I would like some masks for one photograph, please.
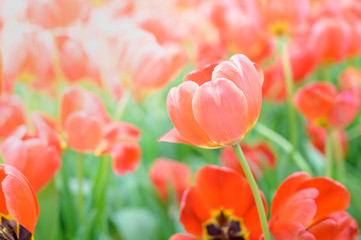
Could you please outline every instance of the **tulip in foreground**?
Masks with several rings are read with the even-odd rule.
[[[254,240],[259,239],[262,233],[261,225],[259,223],[256,205],[251,193],[251,190],[246,178],[231,169],[214,166],[205,166],[196,173],[195,180],[195,185],[187,189],[182,198],[180,213],[180,221],[183,225],[187,233],[191,234],[193,237],[182,234],[173,235],[170,239],[176,240],[213,239],[221,239],[228,240],[241,239]],[[265,201],[262,205],[266,208]]]
[[[4,164],[0,164],[0,239],[32,239],[39,214],[38,202],[35,194],[27,179],[17,170],[13,167]]]
[[[224,61],[217,65],[207,65],[201,70],[190,73],[185,77],[184,82],[177,87],[171,89],[167,98],[167,107],[170,118],[175,127],[169,132],[160,138],[159,141],[182,143],[189,144],[205,148],[217,148],[238,143],[254,126],[260,113],[262,101],[262,92],[263,72],[256,64],[252,62],[245,56],[240,53],[231,57],[229,61]]]
[[[344,211],[350,205],[350,195],[345,187],[329,178],[319,177],[311,178],[307,173],[301,172],[297,172],[288,177],[278,188],[272,201],[271,210],[270,229],[275,240],[303,239],[308,240],[324,239],[327,240],[352,240],[357,239],[358,233],[357,228],[355,229],[355,221]]]

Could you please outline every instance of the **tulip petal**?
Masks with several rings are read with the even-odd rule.
[[[74,149],[80,152],[93,152],[96,148],[102,138],[103,134],[103,126],[101,122],[97,119],[89,116],[84,112],[77,112],[70,114],[66,121],[65,130],[67,134],[67,141],[69,146]]]
[[[264,77],[262,69],[256,64],[252,62],[245,56],[241,54],[237,54],[232,56],[229,61],[225,61],[216,66],[213,73],[212,78],[214,80],[218,78],[224,78],[234,82],[238,88],[242,90],[247,100],[248,111],[248,119],[253,125],[258,118],[261,110],[262,100],[262,85]]]
[[[332,180],[332,179],[318,177],[309,180],[300,185],[300,189],[312,188],[316,188],[319,193],[319,197],[316,198],[317,212],[314,218],[316,220],[325,216],[333,212],[338,211],[345,210],[350,204],[350,195],[348,191],[344,186],[339,183]],[[329,200],[332,199],[332,201]]]
[[[29,183],[23,175],[19,171],[14,168],[9,166],[5,166],[3,170],[4,170],[6,176],[1,183],[1,185],[5,199],[7,209],[12,218],[32,233],[34,233],[36,223],[38,218],[39,212],[38,204],[36,196],[34,192],[31,188]]]
[[[208,64],[200,70],[196,70],[189,73],[184,77],[183,81],[192,81],[196,83],[200,86],[207,82],[211,81],[212,79],[212,74],[214,70],[214,68],[218,65],[216,64]]]
[[[194,95],[193,102],[193,109],[195,118],[201,127],[213,141],[221,145],[232,145],[237,143],[245,136],[248,128],[253,126],[249,126],[248,104],[244,94],[233,82],[225,79],[217,79],[200,86]]]
[[[170,240],[197,240],[197,238],[195,238],[188,236],[184,234],[174,234],[176,235],[172,235],[169,239]]]
[[[121,143],[118,143],[113,145],[111,151],[110,149],[110,153],[112,157],[113,168],[114,172],[118,175],[122,175],[127,172],[134,172],[138,166],[140,161],[141,154],[141,150],[140,146],[136,143],[130,142],[125,142]]]
[[[272,225],[271,229],[272,235],[273,236],[275,240],[288,240],[292,239],[297,240],[316,240],[316,238],[311,234],[307,232],[301,224],[295,221],[281,221]]]
[[[169,93],[167,99],[167,107],[170,119],[179,133],[185,140],[193,145],[197,146],[208,147],[219,147],[214,142],[213,143],[196,121],[193,114],[192,102],[194,93],[195,93],[199,86],[195,83],[191,81],[186,81],[176,88],[172,88]],[[174,134],[175,132],[171,133]]]

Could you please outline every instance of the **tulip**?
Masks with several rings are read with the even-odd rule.
[[[0,51],[0,96],[2,92],[3,78],[3,68],[2,55]]]
[[[261,69],[244,55],[239,54],[231,57],[229,61],[222,62],[216,66],[207,66],[200,71],[192,72],[191,76],[185,77],[185,81],[176,88],[172,88],[168,94],[167,101],[167,107],[170,118],[175,127],[169,132],[158,140],[163,141],[190,144],[200,147],[209,148],[216,148],[228,145],[233,145],[237,143],[252,129],[256,122],[260,113],[262,101],[262,95],[261,90],[263,79],[263,74]]]
[[[276,36],[280,36],[290,34],[293,29],[298,25],[304,21],[309,11],[310,4],[310,0],[265,0],[262,5],[262,9],[264,18],[269,30],[272,34]]]
[[[299,89],[294,96],[294,103],[297,109],[308,119],[318,126],[329,128],[342,128],[350,124],[357,114],[359,107],[359,90],[355,87],[343,90],[337,93],[335,86],[330,83],[322,82],[317,83],[311,83]]]
[[[4,94],[0,96],[0,117],[1,115],[0,122],[0,139],[5,138],[11,134],[17,127],[23,124],[25,124],[25,111],[21,101],[17,96],[13,95]]]
[[[110,122],[110,118],[105,109],[105,107],[99,98],[94,94],[82,88],[73,86],[68,88],[64,91],[60,105],[60,123],[62,128],[66,135],[66,138],[69,146],[80,152],[93,152],[102,139],[104,129],[103,128],[104,124]]]
[[[343,60],[347,57],[350,48],[351,36],[351,30],[350,26],[345,19],[335,16],[324,16],[319,18],[315,21],[311,27],[310,34],[310,40],[312,46],[316,46],[315,49],[323,62],[339,62]]]
[[[264,143],[259,143],[255,145],[248,145],[242,142],[241,147],[243,152],[254,176],[257,178],[261,177],[265,168],[274,168],[276,163],[276,159],[272,149],[268,145]],[[223,166],[228,167],[240,173],[245,176],[241,165],[239,161],[237,156],[232,147],[228,146],[228,147],[222,149],[220,157],[221,158],[221,162]]]
[[[0,238],[5,239],[15,239],[12,237],[16,236],[16,239],[30,239],[34,233],[36,223],[37,223],[39,212],[38,202],[33,189],[25,177],[18,170],[13,167],[8,165],[0,164],[0,227],[1,225],[0,234]]]
[[[326,146],[327,130],[321,127],[316,126],[311,123],[307,123],[306,128],[306,133],[310,140],[313,146],[323,154],[326,154]],[[344,158],[347,154],[347,147],[348,149],[347,142],[347,136],[345,132],[343,130],[339,129],[337,132],[338,136],[338,140],[339,138],[341,142],[342,155]],[[335,152],[334,155],[335,157]]]
[[[26,14],[30,22],[38,24],[46,28],[66,27],[79,18],[84,10],[84,5],[83,1],[79,0],[52,0],[48,1],[36,0],[29,0],[26,11]]]
[[[138,143],[137,143],[140,139],[141,135],[140,131],[133,125],[121,122],[116,122],[107,124],[104,128],[104,133],[102,139],[95,152],[96,155],[106,155],[110,154],[112,159],[112,163],[114,172],[118,175],[122,175],[128,172],[134,172],[137,168],[139,164],[141,157],[141,149]]]
[[[51,33],[38,26],[29,24],[18,24],[20,25],[11,26],[4,28],[2,32],[4,37],[2,44],[3,49],[4,69],[4,88],[7,92],[11,92],[16,81],[19,80],[31,84],[31,86],[38,90],[46,90],[52,94],[51,88],[55,82],[56,78],[53,66],[53,59],[54,43]]]
[[[46,184],[52,180],[56,173],[60,168],[61,164],[60,149],[61,149],[59,137],[57,135],[56,131],[51,126],[47,124],[45,118],[38,114],[33,114],[32,117],[36,131],[35,134],[31,134],[25,125],[19,126],[12,135],[5,139],[0,146],[0,152],[6,164],[10,165],[18,169],[28,180],[36,192],[39,192]]]
[[[343,227],[347,226],[347,220],[350,224],[349,218],[337,218],[335,214],[339,212],[344,212],[350,203],[350,195],[345,187],[329,178],[319,177],[312,178],[307,174],[303,172],[299,172],[291,175],[280,185],[276,192],[272,201],[271,210],[270,228],[275,240],[302,239],[342,239],[337,237],[344,231]],[[341,213],[343,216],[345,213]]]
[[[132,29],[125,33],[118,44],[119,54],[119,66],[121,79],[125,87],[131,91],[138,100],[143,99],[148,94],[162,88],[172,80],[180,71],[185,65],[187,58],[184,48],[177,44],[168,44],[164,46],[159,45],[153,35],[145,31],[137,29]]]
[[[234,171],[227,168],[212,166],[206,166],[199,169],[195,176],[195,184],[187,189],[184,194],[182,199],[180,213],[180,221],[183,225],[187,233],[193,235],[194,238],[188,236],[184,234],[176,234],[170,239],[184,240],[193,239],[245,239],[256,240],[261,236],[262,230],[258,220],[257,209],[247,180],[241,175]],[[264,209],[266,207],[265,201],[263,202]]]
[[[190,185],[191,181],[191,170],[189,166],[183,163],[178,162],[170,159],[159,158],[154,161],[149,171],[150,178],[157,191],[159,197],[164,201],[169,200],[169,190],[173,190],[175,195],[176,200],[178,203],[181,201],[183,193],[188,186]]]

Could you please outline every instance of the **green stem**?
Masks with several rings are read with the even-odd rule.
[[[293,160],[294,160],[296,165],[298,166],[300,170],[308,173],[311,174],[312,172],[307,162],[306,161],[298,151],[294,150],[293,145],[281,135],[269,128],[259,122],[258,122],[255,127],[254,129],[261,135],[265,137],[269,140],[277,144],[286,152],[291,155]]]
[[[333,164],[332,147],[332,138],[331,131],[328,130],[327,132],[326,143],[325,149],[326,157],[325,162],[326,160],[325,175],[327,177],[328,177],[332,178],[333,172]]]
[[[131,94],[129,91],[125,91],[121,99],[118,103],[116,108],[114,120],[117,121],[119,121],[121,118],[126,108],[128,101],[130,100]]]
[[[345,184],[346,182],[346,177],[345,170],[346,172],[345,162],[343,157],[344,155],[342,147],[339,131],[335,129],[333,131],[332,129],[331,135],[333,147],[332,147],[334,155],[334,161],[336,164],[337,178],[336,180],[340,181],[340,182]]]
[[[270,240],[270,234],[268,228],[267,220],[265,211],[258,187],[253,175],[248,165],[245,157],[239,144],[232,145],[238,157],[243,170],[249,183],[253,196],[254,197],[260,220],[265,240]]]
[[[284,72],[287,88],[287,95],[288,109],[289,119],[290,135],[290,139],[293,146],[296,151],[298,145],[297,130],[297,122],[296,113],[293,105],[293,101],[294,85],[291,67],[288,54],[287,51],[287,41],[284,40],[284,42],[282,42],[281,51],[282,60]]]
[[[84,199],[83,186],[83,160],[82,155],[81,153],[77,153],[77,171],[78,189],[78,205],[80,220],[81,223],[84,223],[85,221]]]

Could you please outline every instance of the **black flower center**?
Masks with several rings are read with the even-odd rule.
[[[213,240],[248,240],[249,233],[246,229],[241,218],[238,218],[231,215],[232,211],[228,211],[223,209],[219,209],[213,216],[213,217],[204,224],[204,230],[206,239]]]
[[[25,228],[24,227],[13,220],[7,218],[3,216],[0,216],[0,240],[29,240],[33,239],[31,233]]]

